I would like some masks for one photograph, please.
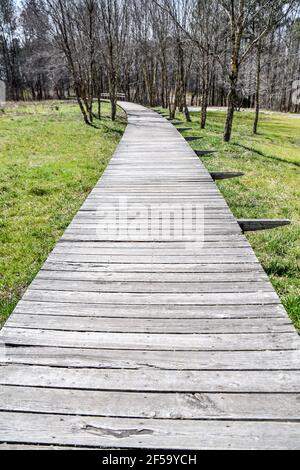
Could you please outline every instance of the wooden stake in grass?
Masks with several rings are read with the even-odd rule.
[[[178,132],[183,132],[190,131],[193,129],[191,128],[177,128]]]
[[[276,219],[272,220],[264,219],[240,219],[242,220],[238,220],[238,223],[243,231],[243,232],[260,231],[269,230],[285,226],[291,225],[291,221],[287,219]]]
[[[199,157],[204,156],[209,156],[214,154],[218,152],[217,151],[211,150],[195,150],[195,152]]]
[[[188,142],[192,142],[203,139],[203,137],[199,136],[189,136],[185,137],[185,140]]]
[[[244,173],[240,172],[211,172],[210,174],[215,181],[220,180],[224,180],[231,179],[244,176]]]

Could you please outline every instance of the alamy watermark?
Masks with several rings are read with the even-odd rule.
[[[3,106],[6,102],[6,86],[4,81],[0,80],[0,106]]]
[[[197,252],[203,248],[205,220],[204,222],[205,210],[203,204],[195,203],[178,203],[176,202],[143,204],[130,202],[126,197],[121,197],[116,199],[111,203],[103,204],[96,214],[96,234],[98,239],[104,240],[138,242],[138,241],[167,242],[172,241],[181,242],[182,249]]]

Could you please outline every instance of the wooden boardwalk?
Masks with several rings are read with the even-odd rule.
[[[168,121],[141,106],[124,103],[130,124],[108,168],[1,332],[2,348],[0,378],[0,442],[13,448],[23,445],[98,448],[254,449],[300,449],[300,340],[259,262],[211,177],[184,139]],[[204,243],[195,251],[195,243],[176,238],[159,238],[155,228],[148,239],[129,236],[122,225],[122,234],[105,233],[103,210],[108,207],[108,218],[113,224],[114,206],[118,205],[120,196],[122,204],[192,204],[205,206]]]

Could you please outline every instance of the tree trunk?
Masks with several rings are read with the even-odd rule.
[[[110,88],[110,92],[111,112],[111,117],[112,121],[115,121],[117,112],[117,81],[115,71],[112,71],[111,73],[109,86]]]
[[[206,127],[207,116],[208,98],[208,92],[206,84],[204,84],[204,87],[202,97],[201,116],[201,129],[205,129]]]
[[[207,116],[207,111],[209,99],[209,92],[211,80],[209,58],[207,54],[206,53],[203,57],[203,72],[204,70],[202,81],[202,93],[201,114],[201,129],[205,129],[206,128]]]
[[[170,117],[171,119],[175,119],[176,115],[176,112],[178,100],[178,83],[176,82],[174,94],[174,101],[172,104],[172,99],[170,99]]]
[[[90,97],[86,97],[84,100],[85,105],[87,114],[89,118],[90,123],[92,124],[93,122],[93,105],[92,101]]]
[[[260,88],[261,68],[261,44],[259,44],[257,48],[257,62],[256,83],[255,104],[255,115],[253,129],[253,134],[257,134],[259,118],[260,108]]]
[[[224,140],[225,142],[229,142],[231,138],[233,122],[236,103],[237,91],[236,93],[237,87],[237,75],[231,75],[230,78],[231,85],[230,86],[230,90],[228,96],[228,106],[227,115],[224,133]]]
[[[111,117],[112,121],[115,121],[116,120],[117,110],[117,102],[115,97],[111,96]]]
[[[184,110],[186,121],[190,123],[192,122],[191,116],[188,108],[187,104],[185,104],[185,108]]]
[[[101,97],[99,93],[98,98],[98,120],[101,120]]]
[[[79,105],[81,111],[84,119],[84,121],[87,125],[91,125],[91,123],[89,120],[88,115],[82,102],[81,95],[80,97],[80,92],[77,85],[76,87],[75,85],[75,89],[77,101]]]

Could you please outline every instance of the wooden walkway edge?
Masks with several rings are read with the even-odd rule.
[[[170,122],[154,112],[135,104],[121,103],[128,115],[128,127],[109,166],[0,333],[0,448],[72,448],[221,449],[300,449],[300,340],[269,280],[212,178],[183,137]],[[183,240],[176,231],[178,220],[173,223],[174,237],[161,236],[161,222],[155,222],[148,238],[142,230],[134,239],[128,232],[124,219],[115,218],[117,209],[135,226],[138,217],[140,225],[148,229],[152,217],[142,207],[150,205],[204,207],[204,240]],[[193,224],[187,226],[186,235],[194,235]],[[121,232],[113,232],[117,222]]]

